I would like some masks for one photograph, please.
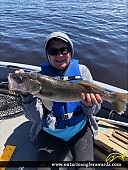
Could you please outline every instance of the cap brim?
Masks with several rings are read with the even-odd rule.
[[[68,42],[68,40],[62,37],[59,36],[55,38],[58,38],[66,42]]]

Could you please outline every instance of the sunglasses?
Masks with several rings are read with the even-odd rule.
[[[64,55],[69,53],[70,49],[69,47],[65,47],[61,48],[57,49],[59,48],[52,48],[48,49],[49,56],[50,55],[58,55],[60,53]]]

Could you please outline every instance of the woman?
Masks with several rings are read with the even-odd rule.
[[[22,94],[22,99],[24,112],[26,117],[33,122],[33,125],[30,132],[30,137],[31,141],[36,142],[38,147],[37,156],[37,161],[62,161],[65,157],[70,148],[74,161],[94,161],[93,146],[93,136],[91,128],[90,130],[89,118],[90,116],[92,120],[92,115],[97,113],[100,109],[102,101],[102,98],[97,94],[87,94],[81,93],[82,102],[70,102],[64,103],[58,102],[54,102],[51,111],[47,110],[40,100],[34,97],[30,94]],[[78,60],[73,60],[74,51],[72,42],[70,38],[65,34],[61,32],[53,32],[47,37],[45,46],[46,54],[48,62],[41,65],[41,74],[43,74],[61,79],[65,81],[77,82],[83,80],[93,81],[91,74],[89,70],[86,66],[79,64]],[[45,167],[44,170],[57,169],[59,167]],[[81,170],[87,169],[90,170],[93,168],[80,167],[75,168]],[[95,126],[93,127],[95,130],[96,125]],[[39,167],[38,169],[44,169]]]

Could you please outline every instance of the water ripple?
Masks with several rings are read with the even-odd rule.
[[[75,58],[79,59],[81,63],[86,64],[90,69],[95,79],[100,81],[114,85],[128,90],[127,77],[127,69],[128,65],[127,54],[128,50],[127,45],[127,36],[128,32],[127,27],[127,0],[110,0],[112,1],[104,0],[71,0],[66,0],[68,1],[62,0],[59,1],[55,0],[46,0],[48,1],[40,0],[18,0],[1,0],[0,14],[1,18],[0,25],[0,60],[5,61],[19,62],[29,64],[39,65],[41,62],[46,61],[45,54],[44,45],[46,36],[50,33],[54,31],[62,31],[66,33],[70,36],[73,41],[75,49]]]

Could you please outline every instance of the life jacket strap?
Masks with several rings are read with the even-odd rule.
[[[68,120],[79,115],[83,113],[84,112],[79,111],[77,112],[75,112],[64,114],[60,116],[54,116],[57,118],[61,118],[63,120]]]
[[[80,76],[61,76],[60,79],[67,81],[76,80],[81,79],[82,81],[82,77]]]

